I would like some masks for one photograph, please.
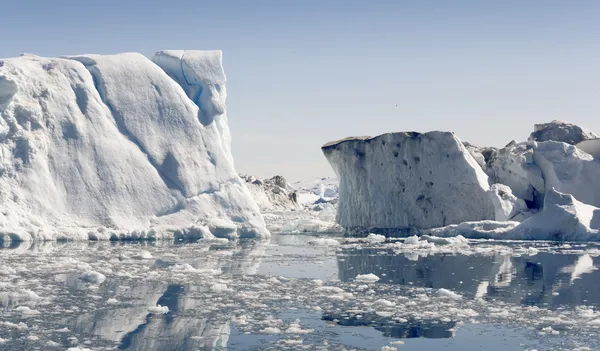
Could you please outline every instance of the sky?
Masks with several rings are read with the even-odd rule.
[[[535,124],[557,119],[573,122],[600,133],[600,0],[538,1],[425,0],[419,1],[255,0],[222,1],[182,0],[156,1],[107,0],[101,1],[63,0],[1,0],[0,57],[13,57],[25,52],[48,56],[88,53],[109,54],[134,51],[150,56],[156,51],[166,49],[221,49],[228,82],[228,117],[233,140],[233,151],[237,171],[264,177],[280,174],[292,181],[334,175],[320,150],[321,144],[353,135],[378,135],[386,132],[444,130],[455,132],[460,139],[474,144],[501,147],[512,140],[525,141]]]

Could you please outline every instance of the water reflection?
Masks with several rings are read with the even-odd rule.
[[[379,249],[346,249],[338,259],[339,278],[343,281],[351,281],[359,274],[373,273],[380,278],[379,283],[386,283],[419,286],[437,289],[446,288],[471,298],[499,299],[503,301],[528,305],[558,307],[566,305],[600,305],[600,271],[596,269],[600,264],[600,258],[588,255],[540,253],[534,256],[513,256],[509,254],[483,255],[460,255],[442,254],[424,257],[412,255],[399,255],[392,252]]]
[[[428,338],[437,339],[454,337],[455,322],[446,322],[427,320],[420,321],[418,320],[392,321],[388,318],[384,318],[372,313],[368,313],[359,315],[345,314],[329,314],[327,313],[322,316],[323,320],[330,321],[342,326],[368,326],[372,327],[376,330],[381,331],[385,337],[390,337],[399,339],[414,338]]]
[[[226,311],[215,308],[214,304],[219,302],[219,293],[210,290],[210,282],[221,277],[233,278],[255,274],[262,260],[267,242],[245,242],[234,244],[215,242],[211,243],[179,244],[157,241],[139,242],[15,242],[0,248],[0,265],[14,266],[19,262],[34,260],[45,262],[51,261],[57,267],[48,269],[42,279],[48,280],[49,285],[60,287],[65,298],[61,302],[69,305],[59,307],[82,312],[46,320],[48,330],[59,326],[68,328],[68,333],[52,335],[52,339],[66,346],[74,346],[68,338],[69,334],[77,335],[79,340],[94,340],[94,345],[127,350],[143,350],[150,351],[222,349],[226,347],[230,336],[230,315]],[[159,279],[143,279],[144,274],[151,275],[154,270],[174,268],[177,264],[183,266],[182,275],[189,274],[188,282],[177,284]],[[86,262],[93,262],[95,268],[104,266],[107,279],[97,286],[92,286],[82,279],[81,270],[85,270]],[[167,314],[151,313],[148,308],[157,305],[169,307]],[[18,349],[27,349],[30,345],[25,340],[13,345]],[[97,307],[88,312],[83,312],[90,301]],[[202,270],[216,272],[203,275],[196,274]],[[81,268],[70,270],[69,262]],[[7,297],[6,307],[15,308],[10,303]],[[199,309],[209,312],[199,314]],[[196,285],[193,279],[200,279]]]

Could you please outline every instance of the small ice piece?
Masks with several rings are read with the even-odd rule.
[[[410,245],[414,245],[418,244],[419,240],[418,236],[414,235],[413,236],[407,237],[404,242],[404,244]]]
[[[259,331],[260,334],[267,334],[271,335],[280,334],[281,332],[281,330],[279,328],[275,327],[268,327]]]
[[[228,286],[226,284],[222,283],[216,283],[211,286],[210,290],[217,293],[230,292],[234,291],[232,290],[234,289],[228,288]]]
[[[31,307],[23,306],[18,306],[20,307],[16,307],[14,310],[19,312],[23,315],[30,316],[35,315],[39,315],[40,313],[39,311],[29,308]]]
[[[441,297],[449,298],[455,300],[461,300],[462,298],[462,296],[450,290],[444,288],[440,288],[442,289],[437,290],[436,294]]]
[[[152,259],[152,255],[150,252],[143,250],[142,250],[137,254],[132,256],[131,258],[136,259],[144,260],[148,259]]]
[[[5,339],[0,337],[0,344],[1,344],[5,343],[9,341],[9,339]]]
[[[376,275],[372,273],[368,273],[370,274],[366,274],[362,275],[360,274],[356,276],[355,281],[359,282],[374,283],[380,280],[380,278]]]
[[[367,241],[371,243],[375,243],[384,242],[386,241],[386,237],[383,235],[375,234],[371,233],[364,239]]]
[[[541,329],[540,334],[544,335],[548,334],[549,335],[558,335],[560,332],[556,330],[555,330],[550,326],[549,326]]]
[[[303,329],[301,325],[300,320],[295,320],[295,321],[291,323],[289,327],[286,329],[285,333],[290,334],[306,334],[311,333],[314,331],[311,329]]]
[[[384,351],[397,351],[397,348],[389,346],[384,346],[379,350]]]
[[[82,280],[91,284],[99,285],[99,284],[103,283],[106,279],[106,277],[101,273],[94,271],[89,271],[85,273],[81,276]]]
[[[382,307],[386,308],[395,306],[396,304],[388,300],[384,299],[377,299],[373,304],[373,306]]]
[[[310,245],[319,246],[338,246],[341,244],[337,240],[329,238],[318,238],[316,239],[311,240],[307,243]]]
[[[114,305],[119,303],[119,301],[117,299],[113,298],[109,298],[106,302],[106,304],[110,305]]]
[[[155,305],[157,306],[152,306],[148,308],[148,310],[150,313],[157,314],[166,314],[169,312],[169,308],[166,306],[162,306],[159,304]]]

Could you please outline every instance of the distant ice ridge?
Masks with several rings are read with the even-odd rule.
[[[257,205],[234,168],[225,109],[225,76],[222,68],[220,51],[168,51],[155,54],[154,62],[137,53],[113,55],[85,55],[62,58],[45,58],[29,55],[0,61],[0,240],[111,239],[135,239],[236,237],[265,237],[269,235]]]

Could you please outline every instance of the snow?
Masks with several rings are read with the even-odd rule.
[[[430,132],[425,134],[415,133],[391,133],[372,138],[351,138],[326,144],[321,148],[340,181],[340,190],[337,221],[346,231],[364,233],[372,229],[429,228],[470,221],[494,219],[496,211],[489,190],[488,177],[454,134],[447,132]]]
[[[541,142],[546,141],[556,141],[574,145],[586,140],[600,138],[600,135],[579,126],[563,121],[554,120],[552,122],[534,125],[534,131],[529,135],[529,140]]]
[[[30,55],[6,60],[0,70],[0,151],[3,156],[0,167],[0,240],[115,239],[210,238],[209,223],[226,223],[234,232],[229,237],[267,237],[268,233],[258,207],[233,167],[225,108],[225,79],[222,69],[220,52],[186,52],[178,60],[178,69],[171,65],[175,59],[159,60],[163,69],[141,55],[133,53],[106,56],[86,55],[67,58],[44,58]],[[221,231],[220,226],[213,226],[212,230]]]

